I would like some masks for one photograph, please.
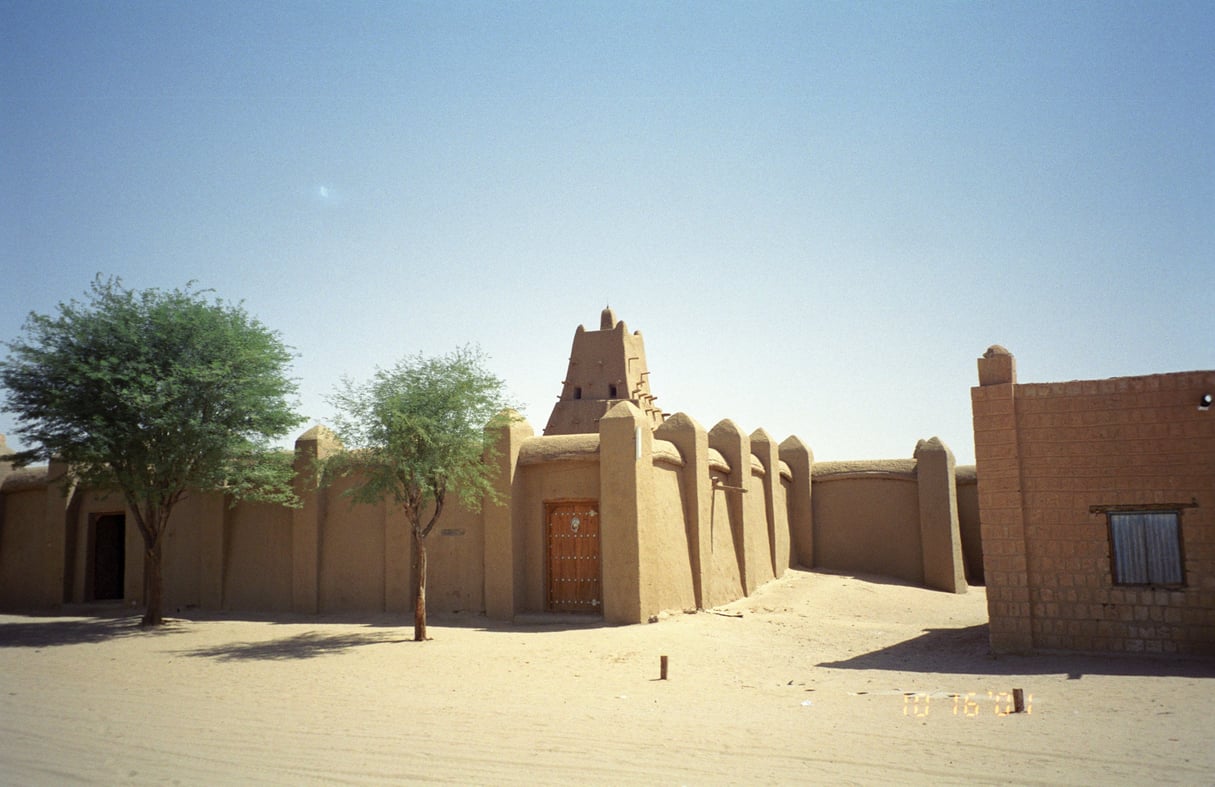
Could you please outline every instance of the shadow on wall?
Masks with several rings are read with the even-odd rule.
[[[819,663],[815,666],[835,669],[870,670],[969,675],[1066,675],[1071,679],[1081,679],[1084,675],[1167,676],[1215,679],[1215,664],[1198,659],[1180,659],[1175,656],[1159,657],[1115,655],[1053,654],[1030,656],[992,656],[990,649],[988,624],[982,624],[956,629],[927,629],[918,637],[845,660]]]

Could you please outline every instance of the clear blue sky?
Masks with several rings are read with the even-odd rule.
[[[821,459],[909,457],[918,439],[939,434],[963,464],[973,460],[969,390],[977,381],[975,359],[996,342],[1016,354],[1021,382],[1084,379],[1215,367],[1215,5],[1210,2],[805,3],[630,2],[0,2],[0,339],[17,337],[26,314],[83,294],[96,272],[120,276],[128,286],[173,288],[194,280],[245,306],[297,350],[304,428],[330,415],[325,398],[341,375],[363,378],[403,355],[480,343],[539,432],[559,391],[575,326],[595,328],[605,303],[646,338],[653,390],[665,410],[803,438]],[[0,412],[0,432],[12,433],[13,416]]]

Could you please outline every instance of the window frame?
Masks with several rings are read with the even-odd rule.
[[[1141,587],[1182,588],[1186,586],[1185,556],[1182,512],[1184,508],[1193,507],[1195,503],[1185,504],[1143,505],[1137,506],[1092,506],[1091,513],[1105,513],[1110,574],[1112,585],[1126,587]],[[1142,536],[1143,564],[1141,568],[1144,578],[1140,582],[1138,576],[1128,579],[1121,577],[1118,569],[1120,552],[1118,546],[1120,540],[1116,531],[1115,517],[1123,516],[1129,517],[1147,515],[1172,515],[1175,541],[1176,573],[1181,578],[1177,581],[1153,580],[1151,576],[1152,556],[1159,556],[1159,552],[1154,553],[1145,529]]]

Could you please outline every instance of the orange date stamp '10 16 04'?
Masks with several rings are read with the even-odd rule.
[[[988,713],[984,707],[983,699],[992,704],[990,714],[1000,717],[1023,713],[1027,715],[1032,715],[1033,694],[1025,695],[1019,690],[993,692],[988,690],[984,696],[976,692],[958,693],[928,692],[903,692],[903,714],[910,717],[927,718],[934,709],[939,713],[944,712],[953,716],[975,718]]]

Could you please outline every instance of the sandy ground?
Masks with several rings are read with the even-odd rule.
[[[956,596],[871,579],[796,571],[741,601],[709,613],[668,615],[655,624],[620,627],[498,624],[474,615],[432,619],[430,643],[413,643],[401,619],[239,618],[235,615],[175,620],[162,632],[140,632],[134,618],[0,616],[0,781],[7,784],[90,783],[352,783],[447,782],[464,784],[585,783],[606,784],[837,783],[1210,784],[1215,782],[1215,662],[1080,656],[991,658],[987,653],[983,589]],[[1013,688],[1024,689],[1028,711],[1010,715]],[[669,656],[669,679],[659,680],[661,655]]]

